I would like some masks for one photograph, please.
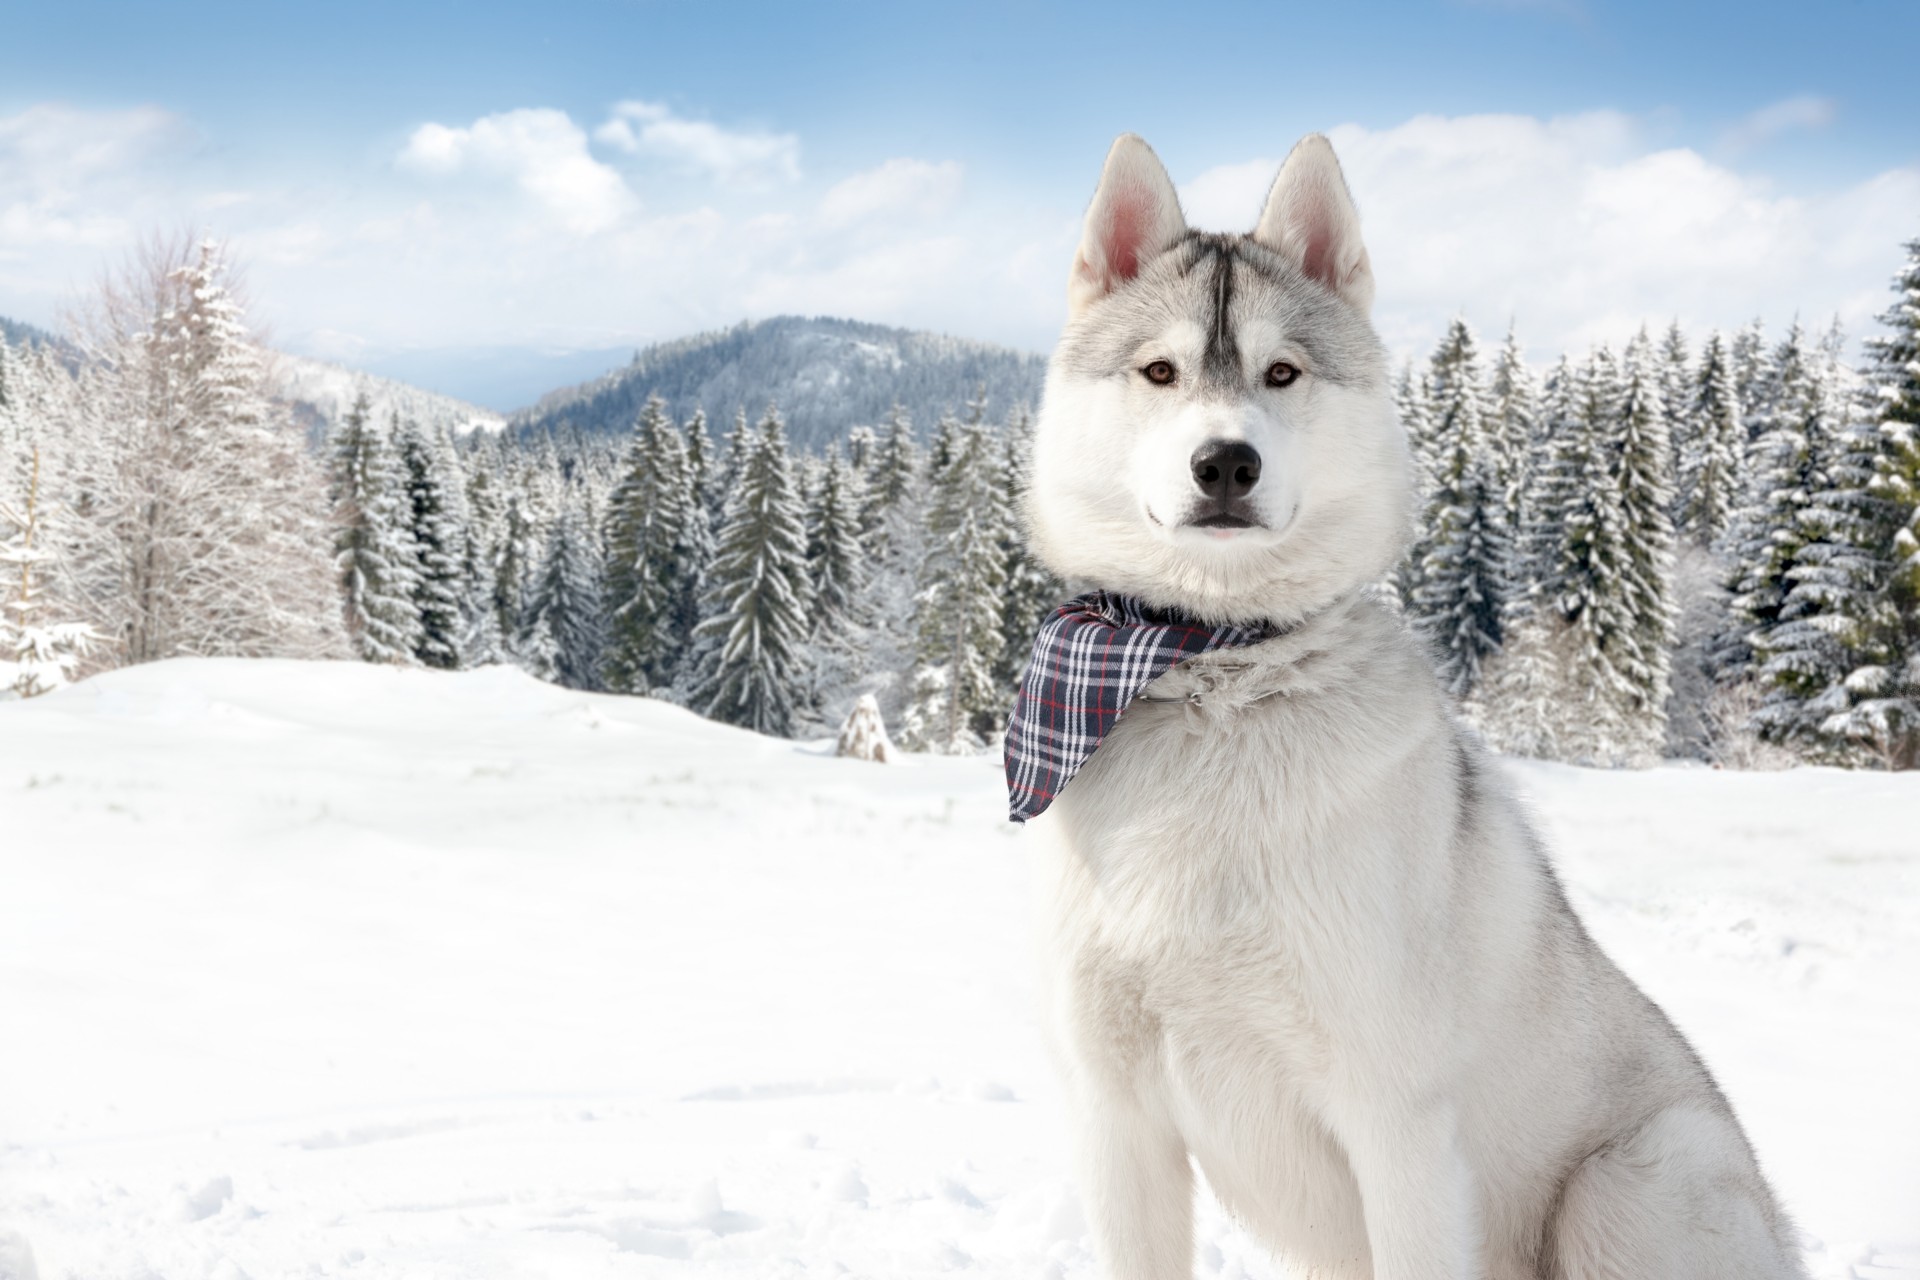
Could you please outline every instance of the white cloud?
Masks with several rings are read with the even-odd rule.
[[[152,162],[179,152],[191,139],[191,133],[177,116],[151,105],[122,110],[88,111],[51,103],[34,105],[12,116],[0,116],[0,260],[46,250],[50,246],[97,247],[123,241],[157,185],[166,186],[166,174],[156,184]]]
[[[1641,142],[1633,121],[1613,112],[1547,120],[1519,116],[1421,117],[1386,131],[1346,125],[1330,133],[1360,207],[1378,282],[1376,320],[1389,343],[1402,353],[1424,349],[1457,311],[1491,330],[1514,319],[1537,359],[1599,340],[1621,341],[1643,322],[1677,317],[1691,329],[1736,325],[1759,314],[1777,327],[1797,312],[1815,324],[1837,313],[1856,338],[1870,323],[1920,200],[1920,170],[1893,169],[1857,187],[1796,196],[1686,149],[1651,150]],[[1251,228],[1279,162],[1278,156],[1209,170],[1180,188],[1194,224],[1232,230]]]
[[[597,141],[622,152],[674,162],[727,184],[749,186],[796,181],[800,178],[799,139],[793,134],[728,129],[710,122],[686,119],[662,104],[633,100],[616,104],[609,119],[594,132]]]
[[[532,107],[489,115],[461,128],[431,122],[416,129],[396,159],[400,167],[433,177],[470,173],[509,179],[562,227],[575,234],[587,235],[608,230],[637,208],[639,202],[618,173],[590,155],[585,133],[562,111]]]
[[[962,167],[955,161],[936,163],[916,159],[894,157],[875,168],[851,176],[832,186],[820,201],[819,214],[824,225],[839,228],[870,221],[935,218],[950,210],[960,195],[963,179]]]
[[[1736,152],[1749,149],[1791,130],[1824,128],[1835,119],[1836,108],[1831,99],[1805,93],[1766,105],[1749,114],[1725,134],[1723,142],[1728,149]]]

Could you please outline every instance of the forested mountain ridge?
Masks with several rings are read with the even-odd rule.
[[[795,447],[810,451],[843,437],[853,425],[881,423],[896,402],[929,428],[943,413],[960,414],[983,386],[993,413],[1038,405],[1047,361],[1043,356],[942,335],[835,318],[782,316],[659,344],[639,351],[630,363],[590,382],[552,392],[510,419],[510,427],[521,433],[576,430],[588,433],[629,432],[648,397],[657,394],[682,418],[700,408],[714,423],[726,422],[742,407],[755,418],[772,402],[778,405]]]

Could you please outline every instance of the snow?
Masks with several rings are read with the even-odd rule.
[[[904,757],[886,768],[708,723],[661,702],[569,693],[500,667],[455,675],[358,664],[173,661],[118,672],[0,712],[0,1278],[502,1276],[1095,1276],[1070,1175],[1061,1105],[1032,1009],[1023,851],[992,758]],[[1728,1090],[1826,1278],[1920,1276],[1920,879],[1912,824],[1920,775],[1605,771],[1514,765],[1593,931],[1690,1033]],[[1210,1202],[1202,1207],[1198,1273],[1206,1277],[1282,1275]]]

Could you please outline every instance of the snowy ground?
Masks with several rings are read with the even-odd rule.
[[[116,674],[29,704],[0,704],[0,1278],[795,1276],[1092,1276],[1051,1076],[1029,1008],[1024,863],[993,760],[917,760],[877,767],[715,726],[662,704],[569,694],[500,668],[455,676],[340,665],[179,661]],[[1701,1045],[1807,1235],[1818,1276],[1920,1277],[1920,776],[1599,772],[1517,765],[1594,931]],[[1202,1277],[1281,1274],[1209,1206],[1203,1212]]]

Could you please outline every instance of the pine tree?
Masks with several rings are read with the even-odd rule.
[[[1765,432],[1763,417],[1774,398],[1775,384],[1771,379],[1763,323],[1757,318],[1736,332],[1728,348],[1736,400],[1741,407],[1747,443],[1749,447]]]
[[[809,506],[807,555],[811,584],[811,636],[818,645],[846,646],[865,620],[863,616],[867,575],[866,552],[862,542],[860,517],[866,502],[860,474],[843,459],[837,447],[830,448]]]
[[[55,622],[45,616],[50,609],[45,572],[52,555],[43,544],[43,518],[40,449],[32,447],[21,506],[17,509],[0,496],[0,531],[7,535],[0,543],[0,696],[31,697],[48,692],[70,681],[98,638],[84,622]],[[4,343],[0,341],[0,357],[4,357]]]
[[[420,587],[404,467],[390,436],[371,420],[369,399],[362,391],[336,429],[330,451],[336,535],[334,552],[343,590],[346,629],[358,655],[366,661],[411,665],[424,642],[420,614],[415,603]]]
[[[693,703],[704,715],[772,735],[790,734],[799,710],[797,694],[805,682],[808,593],[805,522],[782,419],[772,405],[744,448],[727,497],[727,522],[720,537],[705,598],[706,614],[695,633],[703,641],[698,676],[690,691]]]
[[[1495,360],[1489,385],[1487,435],[1493,452],[1496,480],[1502,497],[1510,538],[1517,538],[1522,524],[1524,497],[1528,481],[1527,471],[1538,426],[1540,388],[1526,362],[1515,328],[1511,327]]]
[[[1623,388],[1615,476],[1621,513],[1622,571],[1617,585],[1630,626],[1622,636],[1617,668],[1633,690],[1622,713],[1630,734],[1622,746],[1629,757],[1656,757],[1664,740],[1669,684],[1669,662],[1676,611],[1673,588],[1674,535],[1669,514],[1673,503],[1672,454],[1661,384],[1672,372],[1662,369],[1644,329],[1626,348],[1623,367]]]
[[[949,440],[947,464],[936,471],[928,522],[929,554],[921,572],[915,620],[919,657],[904,731],[916,746],[940,750],[966,749],[996,728],[1010,695],[999,679],[1004,644],[1003,615],[1007,563],[1005,552],[1010,522],[999,450],[990,427],[981,421],[955,427]]]
[[[1826,687],[1812,698],[1807,710],[1823,742],[1868,752],[1886,769],[1920,768],[1920,241],[1906,244],[1906,260],[1892,282],[1896,301],[1878,318],[1885,331],[1867,338],[1861,418],[1836,455],[1834,483],[1822,497],[1828,536],[1803,551],[1789,605],[1818,598],[1818,630],[1841,647],[1836,672],[1822,672]]]
[[[599,556],[595,544],[572,512],[565,512],[554,522],[545,550],[543,561],[521,625],[520,649],[533,675],[578,690],[596,689],[604,635]]]
[[[1045,618],[1064,600],[1064,585],[1030,552],[1025,535],[1024,514],[1031,482],[1032,418],[1024,409],[1017,411],[1007,425],[1003,441],[1003,474],[1009,514],[1005,534],[1006,584],[1003,597],[1001,658],[997,674],[1003,689],[1015,687],[1030,656],[1035,635]]]
[[[1512,574],[1512,531],[1487,420],[1486,393],[1474,334],[1463,319],[1455,319],[1432,360],[1430,380],[1435,411],[1434,434],[1435,470],[1426,523],[1430,544],[1420,566],[1420,582],[1414,593],[1415,616],[1434,646],[1441,683],[1459,697],[1472,694],[1484,662],[1500,648]]]
[[[1682,453],[1687,446],[1692,418],[1690,410],[1693,384],[1692,361],[1685,335],[1677,319],[1672,320],[1659,346],[1656,377],[1670,453],[1666,463],[1667,475],[1678,478]],[[1677,506],[1669,515],[1677,520],[1679,514]],[[1680,494],[1675,487],[1676,504]]]
[[[479,665],[503,661],[506,657],[506,639],[500,631],[497,604],[499,554],[503,546],[505,513],[493,477],[492,465],[484,453],[475,453],[466,471],[466,513],[463,561],[461,575],[466,587],[462,602],[461,652],[467,665]]]
[[[608,688],[637,695],[669,687],[678,675],[695,625],[701,566],[707,544],[704,514],[696,508],[697,492],[684,439],[668,417],[662,399],[651,396],[638,419],[622,478],[609,500],[606,533],[606,611],[609,629],[603,672]]]
[[[1758,422],[1762,433],[1750,446],[1747,491],[1728,540],[1731,631],[1719,647],[1718,664],[1730,679],[1756,674],[1765,661],[1770,634],[1779,625],[1800,551],[1813,529],[1807,514],[1815,493],[1826,484],[1835,428],[1831,401],[1823,392],[1801,328],[1796,322],[1771,356],[1767,381],[1771,388],[1760,411],[1748,415],[1749,430]]]
[[[459,475],[449,471],[449,459],[443,444],[413,418],[397,421],[394,431],[404,475],[410,541],[414,548],[414,606],[419,619],[419,637],[413,657],[425,666],[456,670],[464,665],[462,649],[465,627],[461,606],[467,589],[462,573],[466,557],[464,526],[456,514],[463,503]]]
[[[1397,412],[1408,442],[1411,465],[1411,483],[1415,511],[1421,513],[1411,534],[1408,551],[1390,572],[1387,584],[1405,613],[1412,614],[1421,577],[1421,567],[1433,547],[1424,516],[1433,498],[1435,469],[1433,410],[1426,379],[1410,362],[1402,370],[1394,395]]]
[[[1742,491],[1746,441],[1743,414],[1738,398],[1731,355],[1720,331],[1711,332],[1702,350],[1692,388],[1678,460],[1679,530],[1699,546],[1713,547],[1726,535]]]

